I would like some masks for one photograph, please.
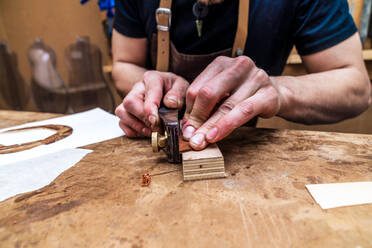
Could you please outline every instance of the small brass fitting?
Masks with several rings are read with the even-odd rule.
[[[151,140],[153,152],[159,152],[161,148],[163,148],[167,146],[167,140],[168,136],[166,130],[163,136],[158,132],[152,132],[152,138]]]

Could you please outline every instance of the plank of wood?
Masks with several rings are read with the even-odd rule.
[[[218,178],[222,178],[226,177],[225,171],[224,160],[223,156],[220,150],[216,144],[211,144],[203,150],[199,151],[189,151],[182,153],[183,177],[184,181],[192,180],[207,179]]]
[[[372,239],[372,204],[323,210],[316,203],[306,189],[305,184],[372,181],[372,135],[350,134],[296,130],[279,130],[241,127],[218,144],[224,156],[225,168],[230,177],[225,180],[196,181],[182,182],[182,176],[175,172],[153,177],[149,187],[141,187],[142,173],[154,174],[174,170],[179,167],[171,164],[161,155],[152,152],[147,139],[130,139],[123,137],[91,145],[85,148],[95,150],[75,166],[65,171],[49,185],[39,190],[18,195],[0,203],[0,247],[30,246],[35,247],[74,247],[78,242],[81,246],[98,247],[126,246],[131,247],[242,247],[299,247],[370,247]],[[0,110],[0,127],[7,127],[58,116],[55,114],[31,113]]]

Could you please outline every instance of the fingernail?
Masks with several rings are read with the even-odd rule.
[[[149,118],[149,123],[150,121],[151,125],[155,126],[153,125],[156,125],[156,117],[154,115],[150,115]]]
[[[199,133],[195,134],[190,140],[190,143],[194,146],[198,147],[202,145],[205,140],[204,135],[205,134]]]
[[[211,129],[210,129],[207,134],[206,136],[207,140],[212,140],[216,138],[218,131],[219,130],[215,127]]]
[[[183,133],[183,137],[187,139],[190,139],[194,133],[195,132],[195,128],[191,126],[187,126],[184,130]]]
[[[151,134],[151,130],[148,128],[143,128],[142,131],[143,134],[147,136],[149,136]]]
[[[158,107],[154,105],[153,105],[151,109],[151,113],[156,119],[156,117],[158,114]]]
[[[169,96],[168,99],[169,102],[176,104],[178,103],[177,100],[178,99],[174,96]]]

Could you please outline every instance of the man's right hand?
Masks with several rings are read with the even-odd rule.
[[[162,99],[165,106],[169,108],[179,108],[183,107],[186,91],[189,85],[189,83],[181,77],[169,72],[146,71],[141,82],[136,83],[120,105],[116,109],[115,113],[120,119],[119,125],[128,137],[147,137],[151,136],[151,131],[156,130],[159,122],[158,112]]]

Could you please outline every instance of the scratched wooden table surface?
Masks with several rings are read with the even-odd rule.
[[[141,175],[146,172],[155,173],[173,170],[179,167],[167,163],[163,153],[153,154],[148,140],[132,140],[124,137],[89,146],[94,152],[88,155],[79,163],[62,174],[49,185],[39,190],[15,196],[0,203],[0,247],[372,247],[372,204],[323,210],[317,205],[305,188],[305,184],[362,181],[372,180],[372,136],[321,132],[241,128],[219,145],[225,157],[228,175],[227,179],[189,182],[183,182],[180,171],[153,177],[150,187],[140,187]],[[35,113],[0,111],[0,128],[32,121],[54,117],[56,115]]]

